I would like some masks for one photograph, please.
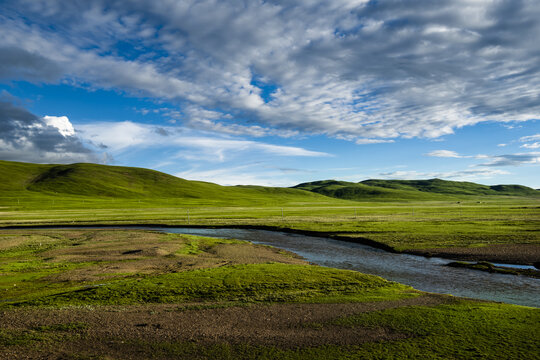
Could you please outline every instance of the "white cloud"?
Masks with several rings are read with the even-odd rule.
[[[436,150],[425,154],[428,156],[436,157],[453,158],[462,158],[465,157],[461,155],[454,151],[446,150]]]
[[[479,154],[472,156],[472,158],[479,159],[486,159],[491,158],[491,156],[484,154]],[[468,157],[467,155],[466,157]]]
[[[245,171],[238,171],[244,169],[232,168],[223,168],[225,169],[201,170],[192,170],[176,173],[175,176],[191,180],[204,181],[216,183],[223,185],[260,185],[264,186],[269,185],[267,181],[258,178],[255,174]]]
[[[249,164],[245,165],[212,169],[201,169],[197,167],[184,171],[173,174],[178,177],[190,180],[206,181],[220,184],[221,185],[248,185],[271,186],[290,186],[291,182],[284,178],[282,171],[273,171],[266,169],[258,164]],[[252,171],[255,167],[257,171]]]
[[[360,145],[367,144],[389,143],[394,143],[394,140],[376,139],[363,138],[355,140],[355,143]]]
[[[521,145],[520,148],[522,148],[535,149],[540,148],[540,142],[533,142],[535,143],[530,143]]]
[[[535,164],[540,163],[540,153],[536,152],[524,153],[511,154],[493,155],[479,154],[471,156],[462,155],[454,151],[446,150],[437,150],[426,154],[429,156],[447,158],[488,159],[488,162],[476,165],[474,166],[483,167],[514,166],[518,166],[528,164]]]
[[[521,145],[520,148],[535,149],[540,148],[540,141],[536,141],[540,139],[540,134],[534,134],[536,135],[525,136],[520,138],[518,142],[525,142],[525,144]]]
[[[43,118],[46,124],[54,127],[58,129],[59,133],[65,137],[68,136],[75,136],[75,131],[72,125],[67,116],[44,116]]]
[[[254,147],[277,155],[284,156],[289,156],[312,157],[329,157],[333,155],[323,152],[313,151],[304,149],[299,147],[285,146],[269,144],[261,143],[255,143],[251,141],[249,143]]]
[[[520,138],[519,141],[522,142],[526,142],[540,140],[540,134],[534,134],[536,135],[525,136]]]
[[[282,2],[277,0],[244,3],[212,0],[150,1],[69,2],[49,0],[24,1],[6,0],[0,18],[0,31],[3,35],[0,64],[0,77],[50,82],[61,79],[96,88],[118,89],[135,96],[151,97],[184,109],[191,106],[206,111],[222,113],[220,117],[187,115],[181,121],[194,128],[219,131],[234,135],[262,136],[277,131],[326,134],[330,136],[351,136],[361,138],[360,143],[375,143],[369,140],[403,137],[437,137],[453,133],[455,129],[489,120],[507,123],[540,118],[540,69],[538,65],[540,26],[540,4],[536,1],[504,2],[458,0],[439,2],[413,0],[405,2],[327,1]]]
[[[467,169],[465,170],[443,172],[428,172],[406,171],[397,171],[385,173],[380,173],[379,176],[385,179],[402,179],[407,180],[436,178],[457,180],[464,181],[469,181],[477,179],[490,178],[500,175],[507,175],[511,173],[503,170],[483,169]]]
[[[225,161],[226,154],[259,152],[279,156],[302,157],[327,157],[332,155],[327,153],[308,150],[300,147],[277,145],[243,139],[212,135],[184,128],[147,125],[139,124],[128,121],[122,122],[113,122],[78,125],[77,129],[82,137],[96,144],[101,144],[114,152],[124,152],[136,147],[142,147],[187,149],[178,152],[176,156],[192,160],[205,158],[206,160]]]
[[[155,127],[151,127],[127,121],[121,122],[105,122],[76,125],[77,130],[81,136],[95,144],[101,144],[114,151],[121,151],[129,147],[154,145],[159,144],[163,144],[162,139],[153,129]]]

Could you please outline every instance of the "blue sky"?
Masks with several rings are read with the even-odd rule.
[[[332,178],[353,181],[375,178],[402,179],[438,178],[479,182],[486,184],[516,183],[540,188],[540,11],[540,4],[536,0],[510,1],[453,0],[436,2],[424,0],[244,1],[201,0],[197,1],[102,1],[6,0],[0,6],[0,159],[44,163],[90,162],[151,168],[185,178],[225,184],[250,184],[291,186],[301,182]]]

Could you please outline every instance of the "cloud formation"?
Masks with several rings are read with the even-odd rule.
[[[67,116],[47,116],[47,115],[43,117],[44,122],[49,126],[57,128],[59,133],[64,137],[71,136],[75,136],[75,131],[72,125]]]
[[[246,140],[241,138],[224,135],[219,136],[190,129],[171,126],[159,126],[139,124],[129,121],[122,122],[108,122],[78,125],[75,130],[84,138],[95,144],[101,144],[114,153],[130,151],[135,148],[141,149],[148,148],[161,148],[176,149],[177,153],[173,158],[182,158],[190,160],[201,160],[222,162],[235,154],[244,153],[259,153],[289,157],[328,157],[333,155],[323,152],[313,151],[299,147],[270,144],[258,141]]]
[[[28,51],[22,48],[14,46],[0,46],[0,79],[36,81],[55,81],[62,75],[62,71],[57,64],[46,57],[37,53]]]
[[[540,164],[540,152],[532,152],[528,153],[524,153],[503,155],[499,155],[491,157],[491,161],[478,165],[480,166],[495,167],[512,166],[516,166],[532,164]]]
[[[489,160],[488,162],[474,165],[480,167],[489,167],[512,166],[517,166],[531,164],[540,164],[540,152],[534,152],[513,154],[491,155],[479,154],[471,156],[466,155],[462,155],[454,151],[446,150],[436,150],[426,154],[428,156],[446,158],[464,158],[485,159]],[[537,135],[520,138],[520,142],[524,138],[526,142],[531,139],[535,139]]]
[[[425,154],[428,156],[434,157],[453,158],[461,158],[465,156],[463,156],[454,151],[446,150],[436,150]]]
[[[395,140],[376,139],[362,138],[355,140],[355,143],[360,145],[367,144],[390,143],[393,143],[394,141]]]
[[[380,173],[379,176],[385,179],[404,179],[408,180],[419,179],[427,179],[434,178],[451,179],[464,181],[468,181],[480,179],[491,178],[500,175],[507,175],[511,173],[503,170],[483,169],[467,169],[465,170],[443,172],[428,172],[406,171],[397,171],[384,173]]]
[[[445,158],[465,158],[486,159],[491,157],[488,155],[483,154],[471,155],[463,155],[451,150],[435,150],[425,154],[427,156]]]
[[[540,118],[540,4],[535,0],[516,0],[376,1],[352,0],[283,2],[279,0],[242,2],[210,0],[172,1],[113,0],[105,2],[38,0],[6,0],[0,18],[0,31],[3,35],[3,47],[0,53],[0,78],[38,82],[71,81],[83,86],[118,90],[167,102],[176,108],[179,120],[185,126],[237,135],[259,136],[301,133],[321,134],[354,140],[361,144],[401,137],[435,137],[452,133],[454,129],[484,121],[523,121]]]
[[[280,185],[285,186],[289,185],[287,181],[284,181],[282,175],[278,172],[262,168],[259,164],[249,164],[240,166],[226,167],[208,170],[195,167],[191,169],[174,174],[175,176],[186,179],[213,182],[217,182],[222,185],[251,185],[274,186]],[[253,168],[255,168],[260,171],[252,172]]]
[[[100,162],[100,157],[94,152],[85,146],[75,134],[67,117],[49,117],[45,119],[37,116],[5,99],[0,99],[0,159],[6,160],[44,163]]]
[[[521,148],[534,149],[540,148],[540,134],[536,134],[534,135],[521,137],[518,141],[525,143],[520,146]]]

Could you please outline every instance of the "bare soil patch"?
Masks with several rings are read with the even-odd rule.
[[[196,255],[182,254],[181,249],[194,239],[180,235],[171,235],[153,231],[139,230],[97,230],[3,230],[0,244],[0,251],[21,246],[31,246],[36,249],[50,247],[51,249],[35,254],[48,263],[88,263],[83,266],[50,275],[44,279],[53,282],[82,281],[95,281],[117,276],[125,276],[131,274],[156,274],[240,264],[251,264],[271,262],[277,262],[289,264],[308,264],[295,254],[276,248],[244,242],[222,244],[218,243],[202,247]]]
[[[58,326],[62,324],[85,324],[82,330],[72,332],[70,341],[60,341],[54,344],[36,344],[44,346],[32,356],[28,351],[30,347],[12,346],[0,350],[0,357],[17,359],[32,358],[57,359],[81,349],[92,354],[109,355],[132,359],[147,358],[149,354],[143,347],[133,346],[126,348],[123,344],[192,342],[200,344],[217,344],[221,343],[272,346],[280,348],[298,348],[328,345],[355,345],[367,342],[402,339],[410,336],[384,327],[371,328],[338,326],[329,323],[339,318],[359,313],[405,306],[420,305],[432,306],[455,301],[451,296],[428,294],[419,297],[386,302],[328,304],[284,304],[237,306],[218,308],[203,308],[209,304],[168,304],[113,307],[51,309],[22,309],[0,312],[0,322],[5,330],[22,332],[34,329]]]

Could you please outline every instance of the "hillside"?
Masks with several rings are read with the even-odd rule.
[[[172,198],[177,199],[196,200],[201,203],[225,203],[229,205],[247,205],[292,202],[303,203],[315,203],[328,202],[338,204],[344,200],[363,201],[423,201],[454,200],[469,196],[494,196],[498,195],[526,197],[540,197],[540,191],[519,185],[501,185],[489,186],[466,182],[447,181],[438,179],[424,180],[367,180],[359,183],[331,180],[327,180],[304,183],[289,188],[254,186],[223,186],[207,182],[187,180],[149,169],[80,163],[67,165],[46,165],[4,161],[0,161],[0,197],[28,197],[32,198],[57,196],[80,197],[91,198],[142,199],[155,200]]]
[[[522,185],[501,185],[489,186],[468,182],[461,182],[436,179],[428,180],[366,180],[359,183],[331,180],[327,180],[304,183],[292,187],[305,190],[336,198],[360,201],[365,200],[441,200],[466,196],[495,196],[499,195],[512,196],[525,196],[540,197],[540,191]]]
[[[111,166],[82,163],[67,165],[43,165],[4,161],[0,161],[0,191],[3,196],[17,195],[30,196],[55,195],[78,196],[93,198],[154,199],[179,198],[239,203],[262,203],[276,201],[295,201],[316,202],[331,200],[326,197],[310,192],[297,189],[254,186],[222,186],[212,183],[186,180],[156,171],[147,169],[128,167]]]
[[[366,180],[361,182],[361,184],[380,187],[405,190],[415,190],[434,193],[458,195],[496,195],[519,196],[540,196],[540,191],[521,185],[498,185],[490,186],[469,182],[462,182],[437,179],[430,179],[428,180]]]
[[[412,189],[408,190],[388,188],[344,181],[328,180],[324,180],[300,184],[292,188],[306,190],[336,198],[352,200],[444,200],[448,198],[439,194],[423,193]]]

